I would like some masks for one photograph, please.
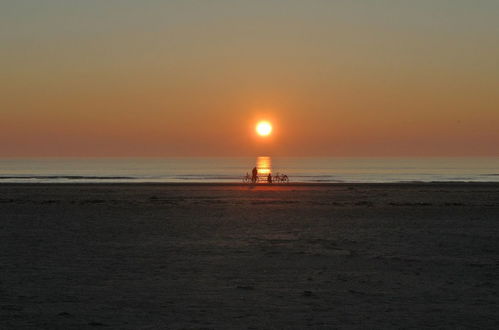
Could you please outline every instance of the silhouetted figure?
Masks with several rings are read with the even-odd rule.
[[[269,184],[272,184],[272,176],[270,172],[267,177],[267,180]]]
[[[252,170],[252,183],[256,183],[258,179],[257,173],[258,175],[258,171],[256,167],[255,166]]]

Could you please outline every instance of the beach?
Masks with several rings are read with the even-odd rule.
[[[493,329],[499,326],[499,183],[395,183],[391,184],[303,184],[250,186],[237,184],[0,184],[0,329],[30,328],[57,329],[103,327],[125,329],[230,329],[431,328],[470,328]]]

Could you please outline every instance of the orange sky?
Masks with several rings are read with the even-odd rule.
[[[77,3],[33,0],[0,5],[0,45],[2,74],[0,78],[0,157],[62,156],[251,156],[265,152],[273,155],[314,156],[497,156],[499,143],[499,42],[498,2],[489,1],[470,2],[457,0],[453,2],[420,1],[414,2],[288,1],[250,1],[246,2],[152,1],[88,1]],[[272,136],[265,140],[255,137],[254,126],[259,119],[270,119],[275,127]]]

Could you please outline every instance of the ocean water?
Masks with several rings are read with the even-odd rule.
[[[489,158],[313,158],[267,157],[263,156],[251,158],[84,158],[4,159],[0,159],[0,183],[25,182],[37,182],[41,183],[52,182],[152,182],[242,182],[242,177],[256,166],[260,177],[265,177],[269,174],[283,173],[288,175],[291,182],[326,183],[351,182],[481,182],[499,182],[499,157]]]

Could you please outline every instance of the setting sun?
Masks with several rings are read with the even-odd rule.
[[[270,123],[266,121],[262,121],[258,123],[256,127],[256,132],[261,136],[268,136],[272,131],[272,127]]]

